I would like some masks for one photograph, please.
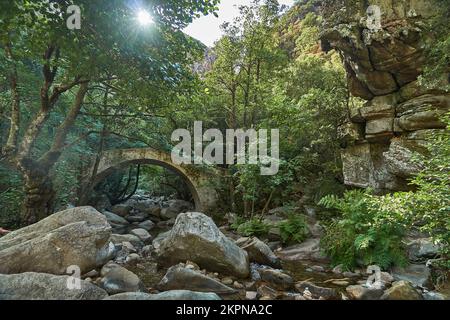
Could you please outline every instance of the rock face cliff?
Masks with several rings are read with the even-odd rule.
[[[375,0],[370,2],[370,9],[367,1],[340,0],[323,2],[323,14],[325,23],[322,38],[322,48],[327,51],[333,49],[338,50],[342,55],[347,73],[348,85],[352,94],[367,101],[362,108],[350,111],[349,121],[340,128],[340,137],[343,148],[342,152],[343,170],[346,185],[360,187],[370,187],[379,192],[385,192],[408,189],[407,179],[420,169],[420,165],[415,164],[410,160],[413,152],[422,150],[425,136],[431,130],[441,129],[445,127],[439,120],[439,116],[450,109],[450,94],[438,88],[425,88],[420,85],[418,79],[426,62],[425,47],[432,42],[432,35],[426,32],[425,26],[433,17],[437,10],[449,10],[439,7],[434,1],[424,0]],[[443,75],[443,83],[448,84],[448,76]]]

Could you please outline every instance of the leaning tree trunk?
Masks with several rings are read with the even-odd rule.
[[[43,219],[53,213],[54,207],[55,194],[52,181],[47,172],[44,172],[36,168],[23,173],[25,185],[25,196],[23,206],[23,210],[22,225],[26,226],[37,222]]]

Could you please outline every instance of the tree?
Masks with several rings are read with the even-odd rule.
[[[221,109],[211,110],[225,121],[225,128],[245,128],[256,127],[260,119],[265,115],[265,111],[268,106],[267,99],[271,94],[271,87],[267,84],[274,81],[279,70],[286,65],[287,59],[284,51],[280,49],[274,35],[274,28],[278,20],[283,8],[279,6],[277,1],[268,0],[264,1],[256,0],[249,6],[240,6],[240,15],[231,23],[225,23],[222,27],[226,35],[218,41],[213,49],[216,59],[209,73],[206,77],[206,84],[211,90],[211,94],[220,97]]]
[[[153,16],[155,24],[145,29],[138,27],[134,18],[137,8],[130,8],[125,1],[114,0],[101,2],[85,0],[76,2],[81,7],[82,19],[81,30],[66,28],[66,8],[73,3],[69,0],[59,1],[59,9],[53,10],[46,1],[17,0],[0,4],[0,40],[2,52],[1,66],[9,84],[9,132],[2,148],[2,158],[20,171],[25,180],[24,224],[33,223],[52,213],[55,193],[49,174],[65,149],[67,137],[84,106],[85,100],[93,95],[96,86],[110,86],[145,103],[156,105],[163,102],[168,93],[180,86],[188,72],[186,67],[189,58],[187,53],[195,44],[180,31],[195,15],[209,13],[216,9],[217,0],[184,1],[143,1],[143,5]],[[70,106],[59,123],[47,151],[36,150],[35,146],[52,113],[62,110],[64,98],[70,100]],[[27,88],[31,92],[23,92],[23,75],[18,71],[23,68],[35,75],[40,68],[40,88]],[[24,94],[32,93],[33,101],[39,101],[39,106],[24,102]],[[26,122],[20,116],[25,113],[33,114]],[[2,105],[2,114],[7,107]]]

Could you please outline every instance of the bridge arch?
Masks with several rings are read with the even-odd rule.
[[[166,152],[156,150],[152,148],[140,148],[136,149],[123,149],[107,151],[103,152],[100,159],[95,177],[92,180],[94,186],[103,180],[115,170],[129,166],[131,164],[149,164],[161,166],[176,173],[184,179],[193,197],[195,205],[195,210],[207,213],[211,210],[216,209],[218,197],[216,190],[210,184],[213,173],[207,173],[199,171],[192,165],[181,164],[181,165],[173,163],[170,154]],[[92,167],[89,172],[92,173]]]

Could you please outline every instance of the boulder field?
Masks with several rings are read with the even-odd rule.
[[[361,269],[350,272],[339,266],[333,268],[320,250],[320,232],[310,232],[309,238],[301,244],[285,247],[276,235],[276,221],[284,221],[283,210],[272,210],[267,217],[273,224],[273,231],[267,238],[241,237],[230,226],[230,222],[224,222],[219,228],[212,218],[201,212],[180,212],[189,207],[185,202],[171,201],[171,215],[164,218],[155,215],[155,202],[150,199],[133,199],[126,204],[114,206],[107,211],[100,212],[92,207],[77,207],[58,212],[30,226],[8,233],[0,238],[0,300],[206,300],[229,299],[265,300],[276,299],[300,300],[347,299],[363,300],[422,299],[439,300],[446,299],[445,295],[434,291],[430,282],[431,272],[423,261],[435,257],[436,248],[432,247],[424,237],[419,240],[409,239],[408,253],[415,264],[381,273],[381,282],[377,288],[367,284],[368,274]],[[310,226],[321,227],[313,220]]]

